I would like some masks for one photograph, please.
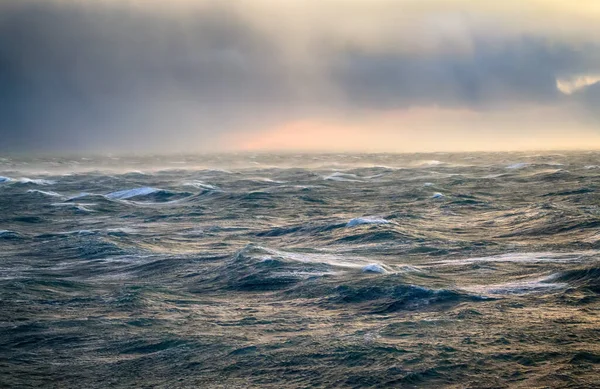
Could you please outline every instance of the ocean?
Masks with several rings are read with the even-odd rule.
[[[249,154],[195,155],[3,157],[0,161],[0,387],[13,388],[490,388],[588,388],[600,386],[600,151],[553,153],[303,154]]]

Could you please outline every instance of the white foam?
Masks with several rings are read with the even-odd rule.
[[[118,191],[107,194],[104,197],[115,200],[121,200],[130,198],[138,196],[148,195],[156,192],[160,190],[160,189],[149,187],[142,187],[138,188],[131,189]]]
[[[79,235],[83,236],[96,235],[97,233],[97,231],[89,230],[72,230],[74,231],[70,231],[60,232],[57,234],[62,235]]]
[[[203,181],[189,181],[191,182],[186,182],[181,185],[186,186],[188,186],[193,187],[197,189],[202,189],[214,191],[221,191],[219,190],[221,189],[216,186],[202,182]]]
[[[357,175],[353,174],[337,172],[334,173],[328,176],[323,177],[324,180],[338,181],[345,182],[361,182],[361,180],[359,180]]]
[[[387,272],[384,267],[379,264],[375,263],[374,263],[367,265],[362,268],[362,272],[367,273],[385,273]]]
[[[506,169],[519,169],[527,167],[530,164],[526,163],[517,163],[513,164],[506,166]]]
[[[0,183],[3,183],[11,181],[11,178],[3,176],[0,176]]]
[[[443,194],[438,192],[439,193],[434,193],[431,198],[434,199],[442,198],[445,197]]]
[[[427,182],[422,185],[425,187],[435,186],[434,185],[434,184],[435,183]]]
[[[258,182],[273,183],[278,184],[282,184],[286,183],[285,181],[281,181],[275,180],[269,178],[261,177],[257,177],[255,178],[251,178],[251,180]]]
[[[562,289],[569,285],[565,283],[557,283],[549,282],[556,278],[557,274],[554,274],[549,276],[533,279],[496,284],[486,285],[479,285],[469,286],[463,289],[467,291],[482,294],[498,295],[523,294],[542,292],[554,289]]]
[[[90,196],[92,195],[91,193],[83,192],[75,196],[69,197],[68,200],[73,200]]]
[[[53,185],[57,182],[51,180],[41,179],[32,179],[24,177],[19,179],[19,182],[23,184],[27,184],[44,185]]]
[[[425,161],[421,161],[419,164],[419,165],[424,166],[437,166],[445,163],[437,160],[427,160]]]
[[[599,169],[600,167],[600,165],[588,165],[583,168],[587,169]],[[1,178],[0,181],[1,183]]]
[[[110,228],[106,229],[106,232],[110,234],[132,234],[137,232],[138,231],[134,229],[129,227],[123,227],[119,228]]]
[[[480,177],[483,179],[490,179],[499,178],[504,176],[507,174],[502,173],[500,174],[491,174]]]
[[[86,207],[90,206],[93,206],[97,204],[89,203],[53,203],[52,206],[61,207],[68,207],[83,212],[96,212],[93,210]]]
[[[485,257],[480,257],[452,260],[448,260],[436,262],[435,265],[451,266],[454,265],[468,265],[483,262],[496,262],[519,263],[541,263],[545,262],[560,263],[570,263],[583,261],[589,256],[594,255],[593,251],[587,252],[581,251],[583,252],[565,253],[554,253],[550,252],[532,253],[516,253]]]
[[[380,218],[374,218],[367,217],[363,218],[354,218],[349,221],[346,226],[347,227],[352,227],[365,224],[390,224],[391,222],[387,220]]]
[[[64,196],[60,194],[52,191],[44,191],[35,189],[31,189],[27,191],[27,193],[36,194],[41,194],[46,196],[55,197],[62,197]]]
[[[333,254],[307,253],[300,253],[277,250],[259,246],[252,246],[270,255],[262,257],[262,261],[267,261],[275,259],[279,257],[290,260],[303,263],[324,264],[335,267],[353,269],[361,269],[365,266],[371,264],[367,260],[359,257],[341,256]]]

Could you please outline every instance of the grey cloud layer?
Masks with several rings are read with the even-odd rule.
[[[192,10],[187,14],[151,12],[138,7],[109,4],[19,1],[0,4],[0,150],[112,149],[128,144],[137,147],[157,147],[167,141],[192,135],[209,149],[216,134],[312,115],[341,115],[366,109],[385,109],[433,105],[454,108],[489,109],[523,103],[593,106],[600,101],[598,87],[592,86],[570,97],[556,90],[556,79],[566,75],[600,71],[600,45],[595,42],[563,42],[538,34],[517,35],[501,39],[478,33],[471,38],[469,51],[412,52],[405,50],[369,50],[358,42],[340,41],[325,36],[298,56],[289,56],[284,29],[277,36],[257,27],[235,8],[219,5]],[[410,38],[417,42],[422,38],[416,35]]]

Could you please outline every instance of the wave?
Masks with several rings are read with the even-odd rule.
[[[281,227],[274,227],[267,230],[259,232],[255,234],[258,237],[280,237],[280,236],[297,234],[299,235],[314,236],[323,232],[327,232],[347,226],[347,223],[331,223],[329,224],[304,224]]]
[[[516,163],[506,166],[506,169],[516,170],[518,169],[522,169],[529,166],[531,164],[522,162],[520,163]]]
[[[48,185],[55,185],[56,181],[44,179],[32,179],[24,177],[18,180],[18,183],[23,184],[29,184],[45,186]]]
[[[0,183],[3,183],[12,181],[12,179],[8,177],[2,176],[0,176]]]
[[[324,253],[308,253],[285,251],[249,244],[239,251],[224,265],[216,270],[215,280],[219,283],[225,283],[229,288],[241,290],[273,290],[287,288],[302,281],[323,277],[338,275],[345,272],[364,273],[384,273],[393,272],[394,269],[384,264],[374,263],[359,257],[353,257]]]
[[[150,200],[156,202],[166,202],[191,196],[194,194],[187,192],[177,192],[151,187],[140,187],[131,189],[121,190],[104,195],[105,198],[112,200]]]
[[[68,209],[73,210],[79,212],[90,213],[95,211],[87,207],[89,207],[94,206],[98,204],[90,203],[79,203],[66,202],[62,203],[52,203],[51,206],[63,208],[61,209]]]
[[[208,184],[201,181],[188,181],[190,182],[185,182],[181,185],[183,186],[187,186],[192,187],[197,189],[201,189],[211,191],[220,191],[222,190],[218,187],[214,185]]]
[[[27,191],[27,193],[34,194],[39,194],[50,197],[59,197],[61,198],[66,197],[56,192],[50,191],[44,191],[35,189],[31,189]]]
[[[597,253],[593,251],[583,252],[561,253],[546,252],[528,253],[517,253],[503,254],[495,256],[467,258],[465,259],[452,259],[431,263],[432,266],[459,266],[470,265],[478,263],[564,263],[573,263],[582,262],[594,257]]]
[[[50,256],[57,259],[92,260],[118,257],[135,253],[132,249],[121,245],[110,239],[101,236],[94,231],[84,230],[77,230],[64,233],[48,233],[35,236],[35,243],[32,244],[32,249],[37,250],[41,250],[46,256]]]
[[[139,188],[129,189],[117,191],[106,194],[105,197],[115,200],[122,200],[140,196],[145,196],[160,191],[160,189],[149,187],[141,187]]]
[[[376,263],[372,263],[363,267],[361,269],[363,273],[385,273],[388,271],[381,265]]]
[[[346,225],[346,227],[354,227],[360,225],[371,225],[390,224],[391,222],[387,220],[380,218],[365,217],[363,218],[354,218],[349,221]]]
[[[321,304],[325,307],[337,309],[348,304],[355,305],[356,309],[365,311],[374,314],[387,314],[402,311],[424,310],[428,309],[439,310],[445,307],[451,307],[466,301],[485,301],[487,297],[467,293],[463,291],[444,289],[436,289],[402,282],[402,280],[393,275],[378,277],[376,283],[370,280],[368,284],[364,282],[359,282],[351,285],[345,284],[330,286],[325,288],[313,287],[310,295],[316,298],[319,294],[323,295]]]
[[[322,177],[325,180],[343,182],[362,182],[357,175],[348,173],[336,172],[332,174],[327,176]]]
[[[557,281],[567,283],[573,287],[582,288],[600,294],[600,267],[594,266],[593,267],[576,269],[565,271],[558,274],[553,278]]]
[[[516,281],[497,284],[477,285],[462,288],[467,291],[485,295],[518,295],[534,293],[543,293],[566,288],[569,284],[562,282],[554,282],[557,278],[557,274],[552,274],[552,275],[539,278]]]
[[[394,241],[397,243],[406,242],[410,242],[413,238],[401,232],[391,229],[374,229],[369,231],[352,234],[349,234],[336,238],[335,243],[346,243],[344,244],[352,243],[354,244],[359,243],[366,244],[377,243],[387,241]]]
[[[215,280],[219,283],[224,283],[228,288],[246,291],[259,291],[283,289],[307,278],[323,276],[331,272],[331,268],[325,264],[319,263],[309,264],[291,260],[288,256],[280,255],[278,252],[250,244],[239,251],[223,266],[217,269]]]
[[[0,230],[0,239],[11,240],[15,240],[20,239],[22,238],[20,234],[14,231],[8,230]]]
[[[425,161],[420,161],[418,164],[418,166],[438,166],[446,164],[447,163],[437,160],[423,160]]]

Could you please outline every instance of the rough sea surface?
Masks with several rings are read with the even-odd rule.
[[[538,153],[367,155],[257,155],[6,158],[0,159],[0,388],[303,388],[307,387],[350,388],[588,388],[600,386],[600,152],[550,154]]]

